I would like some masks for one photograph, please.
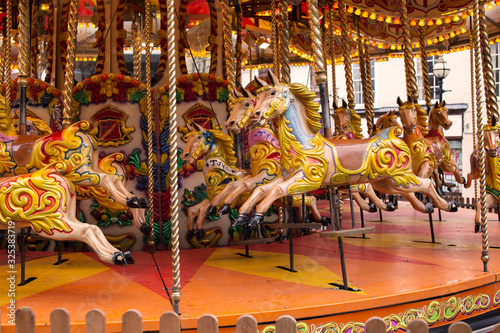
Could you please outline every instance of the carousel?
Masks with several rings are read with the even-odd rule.
[[[72,331],[83,330],[91,310],[102,309],[108,332],[121,331],[121,317],[129,308],[141,311],[144,331],[157,331],[160,315],[170,310],[180,315],[182,330],[195,331],[198,319],[209,312],[217,317],[220,332],[234,332],[237,318],[248,313],[257,319],[260,332],[275,332],[275,320],[286,313],[297,319],[297,332],[362,332],[370,316],[383,317],[389,332],[406,331],[410,319],[422,318],[432,330],[440,331],[462,319],[478,330],[498,322],[500,311],[500,258],[495,254],[500,245],[500,225],[488,211],[500,201],[500,130],[495,77],[490,44],[500,41],[498,2],[469,1],[365,0],[271,0],[215,1],[191,0],[6,0],[1,2],[0,111],[0,279],[8,281],[0,294],[1,332],[15,332],[15,311],[30,306],[37,333],[52,331],[52,310],[64,307],[70,314]],[[473,138],[470,173],[462,175],[445,133],[451,126],[446,102],[432,102],[427,56],[462,51],[470,60],[470,88]],[[405,91],[392,97],[396,108],[376,118],[370,62],[403,57]],[[444,198],[442,172],[449,174],[457,184],[474,188],[475,211]],[[298,65],[310,68],[310,86],[291,80]],[[356,110],[354,65],[359,69],[363,111]],[[339,85],[345,88],[346,100],[336,98]]]

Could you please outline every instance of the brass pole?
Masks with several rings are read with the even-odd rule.
[[[63,96],[63,103],[64,107],[63,112],[62,126],[66,127],[70,125],[73,118],[74,113],[77,110],[73,110],[73,94],[74,76],[76,45],[78,8],[79,4],[78,0],[71,0],[69,8],[68,21],[68,32],[67,61],[65,69],[65,80]]]
[[[332,0],[329,3],[330,8],[329,13],[330,22],[329,20],[330,43],[330,52],[331,62],[332,78],[331,82],[332,82],[331,88],[333,100],[331,103],[336,103],[337,92],[336,83],[336,74],[335,61],[334,34],[333,21],[334,9],[333,7],[334,1]],[[333,108],[333,104],[332,104],[332,108]]]
[[[287,12],[288,3],[284,0],[279,1],[280,7],[281,18],[279,26],[280,40],[281,59],[279,68],[281,73],[281,81],[287,84],[291,83],[290,57],[289,42],[289,31],[288,10]]]
[[[6,23],[3,47],[3,51],[5,74],[6,89],[5,94],[7,102],[10,106],[11,100],[11,85],[12,87],[11,80],[11,41],[12,19],[12,0],[7,0],[6,7]]]
[[[28,84],[29,68],[29,44],[28,40],[29,34],[29,0],[20,0],[19,5],[19,76],[18,83],[20,91],[20,112],[19,116],[20,120],[19,127],[19,132],[22,136],[26,134],[26,88]]]
[[[221,3],[222,8],[223,26],[224,57],[225,61],[225,67],[228,83],[229,94],[228,105],[228,110],[232,110],[233,105],[233,101],[235,98],[234,91],[236,87],[235,84],[235,64],[233,47],[231,27],[230,23],[229,4],[229,0],[222,0]]]
[[[399,0],[399,7],[403,31],[404,45],[404,51],[405,67],[407,87],[407,96],[411,99],[410,103],[418,100],[418,89],[416,81],[416,75],[414,66],[413,61],[413,55],[411,43],[410,32],[410,28],[408,16],[407,11],[407,4],[406,0]]]
[[[338,3],[339,9],[340,23],[341,33],[342,49],[343,53],[346,83],[347,96],[348,102],[348,106],[350,109],[354,109],[355,105],[354,91],[351,60],[350,53],[350,48],[348,39],[347,20],[346,14],[345,5],[343,0],[339,0]]]
[[[139,25],[138,23],[134,23],[132,27],[134,37],[133,38],[133,62],[134,78],[140,81],[141,80],[142,70],[142,49],[141,36],[140,32]]]
[[[363,43],[364,48],[365,66],[366,77],[367,85],[367,99],[365,102],[365,114],[371,118],[373,125],[374,113],[373,88],[372,83],[371,66],[371,62],[369,48],[368,44]],[[368,128],[369,135],[373,129],[373,126]]]
[[[475,45],[474,37],[476,36],[474,34],[473,21],[471,17],[470,24],[470,61],[471,83],[471,100],[472,118],[473,140],[473,149],[477,151],[477,141],[476,137],[477,133],[477,116],[475,100],[476,96],[475,87],[475,71],[476,73],[475,66],[475,49],[474,45]],[[477,203],[479,198],[478,193],[479,190],[478,185],[479,185],[476,179],[474,179],[474,193],[475,203]]]
[[[425,104],[427,108],[427,111],[429,111],[431,107],[431,95],[429,81],[427,61],[427,57],[425,48],[424,31],[423,27],[419,25],[419,40],[420,50],[421,66],[424,94]]]

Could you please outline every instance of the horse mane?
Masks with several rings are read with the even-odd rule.
[[[420,104],[415,103],[414,106],[416,108],[417,114],[417,122],[420,127],[420,130],[424,136],[428,134],[428,131],[427,114],[426,110],[419,105]]]
[[[354,109],[350,109],[351,120],[352,130],[354,131],[354,135],[357,139],[361,139],[363,137],[362,133],[361,124],[361,119],[360,115],[356,113]]]
[[[234,145],[233,139],[228,135],[224,134],[221,130],[208,130],[211,134],[214,140],[220,147],[221,151],[225,158],[227,163],[232,166],[236,165],[237,161],[233,145]]]
[[[316,102],[314,102],[314,98],[316,98],[316,94],[308,89],[305,85],[298,83],[287,84],[289,88],[291,93],[304,105],[309,127],[316,134],[320,129],[322,125],[321,122],[321,114],[319,114],[319,104]]]
[[[6,132],[11,131],[12,123],[12,119],[10,109],[10,107],[6,100],[4,96],[0,94],[0,127],[1,125],[0,131]]]

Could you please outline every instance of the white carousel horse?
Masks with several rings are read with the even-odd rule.
[[[82,223],[76,219],[76,198],[74,185],[63,176],[70,172],[73,167],[63,162],[56,162],[43,167],[34,172],[17,176],[0,178],[0,229],[10,229],[12,224],[16,228],[30,227],[34,232],[48,239],[59,241],[69,241],[73,240],[83,242],[90,246],[104,262],[112,263],[118,265],[126,265],[130,263],[135,263],[129,252],[122,253],[109,243],[99,227],[86,223]]]
[[[319,133],[321,116],[318,114],[319,106],[314,100],[316,96],[303,85],[297,83],[289,84],[281,84],[271,71],[269,75],[271,84],[260,89],[261,96],[253,112],[248,116],[259,125],[276,118],[281,152],[282,173],[278,183],[258,206],[252,224],[261,223],[264,213],[274,201],[285,196],[304,193],[317,189],[322,186],[335,185],[333,186],[369,183],[377,190],[389,194],[397,194],[405,196],[416,210],[427,213],[433,210],[432,204],[425,205],[415,197],[414,192],[420,192],[428,195],[440,209],[447,211],[457,211],[455,202],[449,203],[439,197],[431,180],[421,178],[413,174],[411,167],[411,157],[409,147],[397,136],[402,130],[396,127],[382,131],[373,138],[358,140],[327,140]]]

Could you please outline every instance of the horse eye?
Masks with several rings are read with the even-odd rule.
[[[275,95],[276,93],[277,92],[273,91],[272,90],[271,95]]]
[[[198,140],[199,139],[203,138],[200,136],[202,135],[198,136]]]
[[[250,103],[248,102],[244,105],[248,107],[249,105],[250,107]]]

